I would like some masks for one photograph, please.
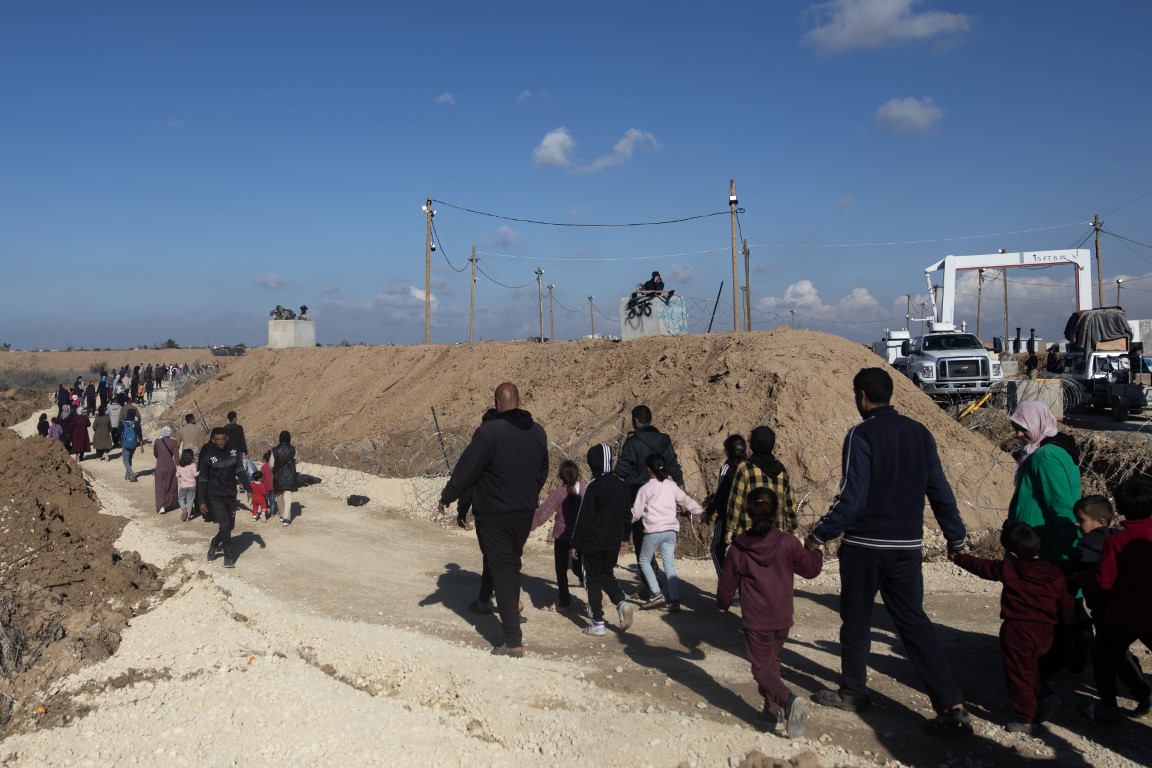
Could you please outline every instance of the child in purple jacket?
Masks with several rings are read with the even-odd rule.
[[[781,724],[788,739],[803,736],[806,715],[806,700],[795,695],[781,680],[779,655],[793,623],[793,596],[794,574],[810,579],[816,577],[822,569],[823,557],[820,550],[807,550],[799,539],[776,528],[775,523],[779,500],[769,488],[759,487],[748,492],[746,508],[753,523],[748,530],[734,538],[726,556],[717,591],[717,606],[723,612],[727,611],[738,589],[740,597],[746,649],[760,693],[765,699],[761,722],[774,729]]]

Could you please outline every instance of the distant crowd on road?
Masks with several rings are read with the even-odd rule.
[[[549,470],[546,432],[521,405],[516,385],[503,382],[440,495],[440,512],[457,503],[457,524],[466,528],[471,510],[482,559],[481,584],[471,612],[499,615],[504,638],[492,655],[523,658],[522,552],[531,529],[552,521],[557,596],[549,611],[568,612],[573,606],[569,574],[587,591],[585,635],[606,636],[605,608],[613,605],[618,632],[630,631],[639,610],[682,611],[674,553],[683,513],[714,523],[711,552],[718,579],[714,606],[724,612],[739,604],[746,650],[764,704],[758,724],[790,738],[803,735],[808,703],[782,682],[780,656],[793,622],[793,577],[814,578],[822,571],[824,548],[839,539],[841,676],[838,688],[819,691],[810,698],[819,705],[860,713],[872,705],[867,683],[875,598],[879,594],[936,713],[923,724],[932,735],[963,739],[974,732],[963,694],[923,603],[922,553],[925,498],[945,538],[950,560],[979,576],[1003,582],[1001,652],[1007,698],[1015,717],[1004,726],[1009,732],[1035,734],[1063,708],[1057,689],[1059,673],[1093,667],[1098,700],[1081,708],[1084,717],[1104,723],[1152,712],[1152,691],[1129,647],[1138,639],[1152,649],[1152,617],[1141,600],[1152,573],[1152,481],[1139,475],[1114,488],[1115,509],[1105,496],[1082,497],[1078,450],[1042,401],[1022,402],[1010,416],[1020,444],[1015,491],[1001,537],[1003,559],[979,558],[967,552],[967,533],[930,430],[892,407],[892,378],[881,368],[864,368],[852,380],[855,403],[862,420],[844,438],[840,491],[804,541],[797,537],[798,522],[788,471],[775,455],[776,433],[766,424],[724,439],[725,459],[713,493],[701,504],[684,493],[682,471],[670,437],[653,426],[651,409],[641,404],[632,409],[632,427],[615,462],[608,443],[587,450],[588,481],[573,460],[560,462],[557,486],[538,504]],[[641,580],[634,594],[627,593],[614,575],[619,556],[631,549]],[[1137,703],[1128,711],[1117,706],[1117,680]]]

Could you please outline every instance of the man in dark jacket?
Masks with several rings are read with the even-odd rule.
[[[223,428],[227,431],[228,437],[228,442],[231,447],[239,451],[241,458],[241,463],[247,475],[247,460],[248,448],[243,427],[237,421],[238,416],[235,411],[231,411],[226,414],[227,423]]]
[[[925,725],[934,734],[954,737],[969,736],[973,731],[961,691],[950,670],[932,624],[923,611],[922,542],[925,495],[952,552],[964,549],[966,530],[941,465],[934,438],[922,424],[897,413],[890,403],[894,383],[888,373],[878,368],[864,368],[853,379],[856,407],[864,421],[847,432],[842,453],[842,478],[840,489],[828,513],[820,520],[805,544],[813,550],[844,534],[839,553],[841,580],[841,683],[838,691],[824,690],[813,696],[817,703],[859,713],[871,703],[867,693],[867,669],[875,594],[879,591],[897,632],[923,681],[938,716]]]
[[[667,473],[677,485],[683,488],[683,474],[670,437],[652,426],[652,412],[647,405],[636,405],[631,412],[633,430],[624,441],[614,474],[625,482],[628,492],[628,507],[630,508],[639,490],[648,480],[646,463],[649,455],[658,454],[664,458]],[[639,554],[644,535],[643,522],[637,521],[632,527],[632,542],[639,566]],[[647,586],[641,586],[640,598],[650,597]]]
[[[516,385],[504,381],[495,391],[496,417],[483,422],[460,457],[440,498],[439,509],[441,513],[467,490],[472,489],[474,518],[484,557],[490,568],[506,643],[493,649],[492,654],[521,657],[524,653],[519,617],[521,560],[522,552],[548,471],[547,437],[543,428],[534,422],[530,413],[520,408],[520,398]]]
[[[611,449],[605,442],[590,448],[586,456],[593,479],[587,484],[572,530],[571,545],[573,556],[580,564],[588,597],[588,605],[594,623],[584,631],[592,635],[605,635],[602,594],[606,593],[617,607],[619,629],[626,630],[631,626],[636,608],[628,602],[614,574],[621,543],[629,530],[631,517],[627,500],[627,490],[622,481],[611,472],[612,462]]]
[[[224,554],[224,568],[235,568],[235,560],[231,546],[231,533],[234,527],[237,502],[236,487],[238,483],[246,489],[249,507],[252,502],[251,486],[238,449],[230,445],[228,431],[223,427],[217,427],[212,430],[209,443],[204,445],[199,455],[197,485],[197,503],[201,516],[218,524],[218,532],[211,540],[207,556],[208,561],[214,560],[218,550]]]

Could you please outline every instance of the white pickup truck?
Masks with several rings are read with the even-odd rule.
[[[926,334],[905,342],[906,373],[921,390],[935,399],[952,401],[978,398],[987,393],[1003,379],[1001,363],[993,358],[974,334],[955,330],[950,324],[934,323]]]

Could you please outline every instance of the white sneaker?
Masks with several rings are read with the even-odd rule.
[[[618,625],[621,630],[625,631],[629,629],[633,623],[636,609],[634,605],[626,601],[621,601],[617,607],[618,613]]]

